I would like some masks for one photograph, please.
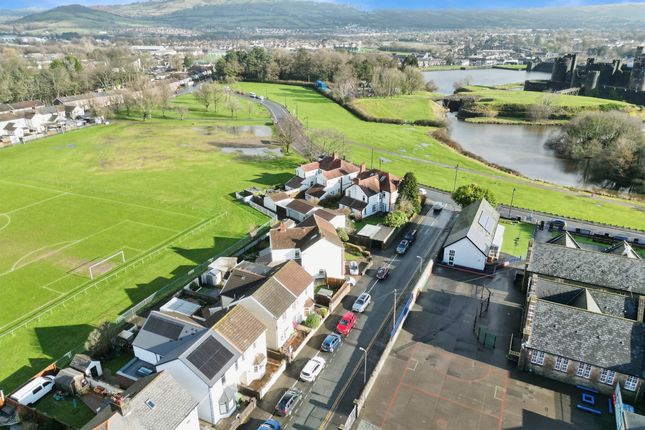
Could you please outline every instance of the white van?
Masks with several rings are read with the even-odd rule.
[[[28,406],[33,404],[50,392],[51,392],[54,386],[54,376],[42,376],[34,379],[21,388],[13,394],[10,397],[20,403],[20,404]]]

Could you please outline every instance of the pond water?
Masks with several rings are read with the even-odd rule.
[[[282,157],[282,153],[280,148],[258,147],[220,147],[220,151],[227,153],[236,153],[247,156],[270,157]]]
[[[205,135],[211,135],[218,132],[222,132],[238,136],[270,137],[274,134],[270,126],[260,125],[243,125],[239,126],[215,126],[199,127]]]
[[[449,114],[447,118],[450,137],[461,145],[464,149],[480,156],[488,161],[514,170],[530,178],[537,179],[568,186],[585,187],[577,163],[556,157],[555,152],[544,145],[546,141],[552,133],[557,132],[558,128],[551,126],[531,126],[513,125],[479,124],[468,123],[457,119],[455,114]]]
[[[528,79],[549,79],[551,74],[542,72],[531,72],[512,70],[496,69],[491,68],[487,69],[454,70],[440,71],[432,71],[422,72],[426,81],[433,80],[438,87],[438,92],[444,94],[452,94],[454,91],[453,83],[468,78],[473,85],[498,85],[523,82]]]

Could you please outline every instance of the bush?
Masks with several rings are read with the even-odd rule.
[[[343,228],[339,228],[336,230],[338,235],[342,242],[347,242],[349,241],[349,237],[347,231]]]
[[[92,358],[101,358],[107,355],[112,350],[112,340],[118,333],[116,324],[105,321],[97,328],[96,328],[89,334],[84,346]]]
[[[315,329],[320,325],[322,321],[322,317],[316,313],[311,313],[306,319],[304,323],[305,326],[310,328]]]
[[[388,213],[384,220],[385,225],[391,227],[396,228],[400,227],[404,225],[408,222],[408,216],[405,212],[397,210],[393,212]]]
[[[329,314],[329,310],[330,309],[322,307],[324,308],[320,308],[319,311],[321,317],[324,318]]]

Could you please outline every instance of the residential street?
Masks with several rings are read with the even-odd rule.
[[[279,420],[285,428],[301,429],[324,428],[337,428],[340,423],[344,422],[363,386],[363,353],[359,347],[368,349],[368,375],[378,359],[379,344],[384,339],[377,340],[382,328],[391,323],[394,300],[394,289],[398,290],[399,308],[405,298],[399,293],[418,275],[421,261],[417,256],[422,256],[424,263],[436,253],[443,240],[441,236],[453,215],[453,211],[445,210],[437,216],[427,212],[430,208],[426,205],[420,224],[410,227],[419,229],[416,242],[403,257],[394,254],[394,245],[382,254],[375,253],[373,266],[344,300],[342,304],[313,338],[264,399],[258,403],[258,407],[243,429],[255,429],[266,419],[270,417],[277,402],[286,388],[294,386],[303,391],[304,397],[292,415]],[[357,296],[367,290],[372,296],[372,302],[365,313],[359,316],[357,324],[340,348],[331,354],[320,352],[320,346],[325,336],[333,331],[341,315],[350,309]],[[314,383],[305,383],[297,379],[301,369],[312,356],[320,355],[327,360],[327,366]],[[373,277],[380,265],[389,265],[392,271],[390,278],[382,282]]]

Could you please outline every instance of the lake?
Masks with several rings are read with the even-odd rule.
[[[541,72],[531,72],[512,70],[496,69],[490,68],[488,69],[453,70],[441,71],[432,71],[422,72],[426,81],[433,80],[438,87],[438,92],[444,94],[452,94],[454,91],[453,83],[464,79],[468,77],[473,85],[498,85],[523,82],[528,79],[549,79],[552,74]]]
[[[574,162],[557,158],[554,151],[543,146],[552,133],[557,132],[558,128],[551,126],[533,126],[513,125],[479,124],[468,123],[457,119],[455,114],[449,114],[447,118],[450,137],[461,145],[463,149],[478,155],[490,162],[512,169],[527,177],[546,181],[567,186],[585,187],[581,173]]]

